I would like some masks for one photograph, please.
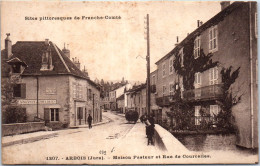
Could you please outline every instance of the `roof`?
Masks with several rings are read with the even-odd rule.
[[[146,88],[146,84],[145,83],[140,85],[135,86],[131,89],[130,89],[126,92],[133,93],[140,91],[145,88]]]
[[[123,83],[116,83],[117,85],[110,91],[113,91],[126,86],[124,85],[127,85],[127,83],[121,84]]]
[[[166,59],[167,59],[184,46],[187,42],[191,40],[192,38],[197,36],[208,28],[219,23],[221,21],[228,15],[234,11],[234,10],[243,5],[249,3],[247,2],[239,2],[239,1],[231,4],[223,10],[221,11],[216,15],[202,25],[196,29],[183,40],[172,50],[167,54],[156,62],[156,63],[154,64],[159,65],[157,64]]]
[[[42,76],[63,75],[71,75],[85,79],[91,84],[97,88],[99,87],[85,75],[81,70],[77,68],[75,64],[51,41],[49,42],[49,46],[44,43],[46,42],[42,41],[19,41],[12,45],[12,51],[13,55],[7,60],[10,62],[21,61],[27,65],[27,66],[21,75],[24,76],[36,76],[34,75]],[[54,67],[53,70],[49,71],[41,71],[42,56],[43,52],[49,47],[50,50],[52,55],[52,63]],[[3,58],[3,54],[6,54],[6,50],[2,50],[1,52]],[[3,61],[2,64],[3,66]]]
[[[117,100],[124,100],[124,94],[123,94],[116,99]]]

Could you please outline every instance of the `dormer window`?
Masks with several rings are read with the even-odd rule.
[[[41,69],[39,70],[43,71],[48,70],[50,71],[53,70],[52,59],[51,50],[49,46],[47,50],[43,52],[42,57],[42,62]]]
[[[11,69],[12,73],[21,74],[25,68],[26,66],[27,68],[27,64],[21,60],[17,57],[15,57],[11,59],[6,62],[11,66]]]

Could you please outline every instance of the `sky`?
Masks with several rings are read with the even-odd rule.
[[[71,53],[71,58],[77,57],[81,63],[81,70],[85,66],[89,73],[91,79],[121,80],[123,76],[126,80],[145,81],[146,77],[146,60],[141,57],[146,57],[147,49],[147,43],[145,39],[145,16],[149,13],[150,45],[151,71],[156,70],[155,62],[171,51],[176,43],[176,38],[178,35],[181,42],[186,36],[197,28],[197,19],[205,22],[215,15],[221,10],[220,1],[199,2],[185,1],[170,1],[116,2],[84,2],[80,1],[76,2],[60,1],[51,2],[33,1],[27,2],[1,2],[1,49],[4,49],[4,40],[6,37],[6,33],[11,33],[10,37],[14,45],[18,41],[44,41],[46,38],[53,42],[62,50],[65,42]],[[89,20],[81,19],[83,16],[89,17],[94,16],[120,16],[122,19],[109,19]],[[46,17],[72,17],[72,20],[44,20],[40,21],[39,17]],[[37,17],[37,20],[25,20],[25,17]],[[74,19],[75,16],[80,17],[79,21]]]

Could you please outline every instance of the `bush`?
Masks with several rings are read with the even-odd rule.
[[[8,106],[3,112],[3,124],[16,123],[23,123],[27,121],[26,109],[19,106]]]
[[[135,111],[129,110],[131,111],[127,111],[125,116],[127,121],[134,121],[136,123],[139,117],[139,115],[137,111]]]

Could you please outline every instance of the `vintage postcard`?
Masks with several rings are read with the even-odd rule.
[[[1,1],[1,80],[2,164],[155,164],[258,164],[258,68],[257,45],[258,36],[257,15],[257,2],[227,1],[111,1],[100,2],[96,1]]]

